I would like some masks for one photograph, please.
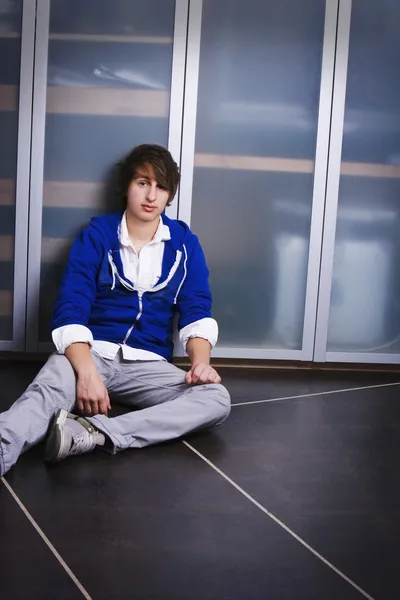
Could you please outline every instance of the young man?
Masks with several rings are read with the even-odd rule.
[[[167,218],[162,212],[174,197],[179,181],[178,167],[167,150],[155,145],[143,145],[135,148],[120,165],[120,193],[126,203],[126,211],[92,219],[73,245],[54,310],[52,337],[57,350],[49,359],[34,381],[8,411],[0,414],[0,474],[7,472],[15,463],[21,453],[47,436],[45,460],[53,462],[103,446],[112,454],[128,448],[139,448],[180,437],[190,432],[221,423],[230,413],[230,398],[218,374],[210,365],[210,351],[217,341],[218,327],[211,315],[211,296],[208,284],[208,271],[202,250],[197,238],[184,223]],[[179,336],[191,361],[191,368],[187,373],[172,365],[174,313],[178,315]],[[108,417],[112,398],[135,410],[114,418]]]

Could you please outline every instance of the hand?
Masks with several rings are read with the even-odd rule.
[[[95,367],[83,373],[78,374],[77,385],[77,407],[84,416],[94,416],[100,414],[107,416],[110,409],[111,411],[111,405],[107,389],[99,373]]]
[[[196,384],[221,383],[221,378],[215,369],[208,364],[203,362],[196,363],[198,364],[193,364],[190,370],[186,373],[185,380],[186,384]]]

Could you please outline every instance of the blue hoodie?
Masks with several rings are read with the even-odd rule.
[[[175,311],[179,313],[178,330],[200,319],[211,317],[211,295],[208,282],[208,271],[204,255],[197,237],[193,234],[185,223],[162,216],[163,223],[170,228],[171,240],[165,241],[161,275],[156,285],[142,294],[135,289],[135,283],[125,277],[120,255],[118,231],[122,212],[93,218],[73,244],[54,309],[52,329],[71,324],[84,325],[90,329],[94,339],[123,344],[156,353],[171,361],[173,353],[173,328]]]

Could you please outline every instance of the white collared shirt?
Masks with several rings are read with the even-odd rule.
[[[171,239],[169,227],[163,223],[161,217],[156,233],[152,240],[141,249],[138,256],[129,237],[125,212],[119,227],[120,253],[125,277],[131,281],[139,291],[144,292],[156,284],[161,275],[164,247],[164,242]],[[161,356],[152,352],[133,348],[124,344],[118,344],[106,341],[94,340],[91,332],[86,326],[69,324],[53,330],[52,337],[58,353],[63,354],[68,346],[77,342],[85,342],[90,344],[95,352],[106,359],[114,359],[121,347],[124,360],[141,360],[145,361],[156,360],[166,360]],[[200,337],[209,341],[213,348],[216,344],[218,336],[218,324],[213,318],[203,318],[188,325],[180,330],[179,335],[180,342],[185,350],[189,338]]]

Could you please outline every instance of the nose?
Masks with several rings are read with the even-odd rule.
[[[156,200],[157,196],[157,183],[152,183],[148,188],[147,199],[149,202],[153,202]]]

